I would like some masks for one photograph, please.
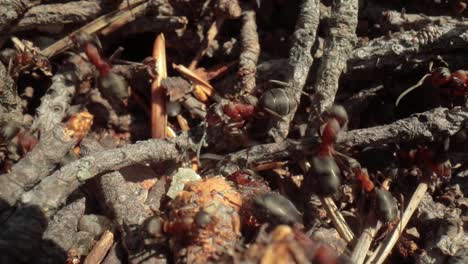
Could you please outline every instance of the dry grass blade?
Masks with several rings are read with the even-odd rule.
[[[404,229],[408,223],[413,214],[417,208],[428,188],[428,183],[420,183],[414,193],[405,211],[404,212],[401,220],[392,232],[379,246],[375,251],[374,255],[370,257],[366,264],[380,264],[384,262],[386,258],[390,253],[394,246],[398,240],[401,233]]]
[[[86,258],[84,262],[84,264],[97,264],[101,263],[104,258],[111,247],[113,245],[114,237],[113,233],[107,230],[104,233],[96,244]]]
[[[153,81],[151,89],[152,99],[151,120],[152,134],[152,138],[165,138],[166,136],[167,121],[166,104],[166,93],[165,89],[161,85],[161,81],[167,77],[166,51],[165,46],[165,39],[163,34],[159,34],[155,40],[153,48],[153,57],[156,62],[155,66],[157,75]]]
[[[350,228],[339,211],[338,211],[337,207],[331,197],[322,197],[321,201],[327,212],[328,217],[329,216],[338,232],[342,238],[347,242],[345,243],[351,243],[356,239],[355,236]]]
[[[374,216],[370,215],[369,215],[367,219],[365,227],[355,246],[351,255],[351,261],[354,263],[358,264],[363,263],[369,251],[369,248],[371,244],[376,232],[378,229],[376,220]]]
[[[214,89],[213,86],[206,81],[204,80],[192,71],[186,67],[182,65],[179,65],[173,64],[173,68],[193,82],[200,84],[200,86],[207,95],[210,96],[214,93]]]

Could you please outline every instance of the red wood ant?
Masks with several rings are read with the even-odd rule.
[[[341,106],[335,105],[325,114],[326,120],[325,124],[323,125],[319,134],[320,136],[320,144],[318,150],[318,155],[312,159],[312,173],[317,177],[318,193],[325,196],[332,195],[337,192],[341,184],[341,173],[334,157],[336,153],[334,147],[334,143],[336,142],[339,132],[346,126],[348,119],[345,109]]]
[[[436,175],[448,178],[451,176],[451,165],[450,161],[448,157],[448,150],[450,146],[450,138],[448,137],[440,142],[436,142],[433,147],[423,146],[417,146],[416,149],[412,149],[404,151],[399,151],[399,157],[428,169]]]
[[[80,36],[75,37],[78,43],[80,43],[85,53],[92,64],[97,68],[99,72],[98,83],[98,87],[103,95],[107,99],[109,100],[111,104],[117,106],[117,110],[121,110],[125,106],[127,105],[127,101],[129,97],[129,87],[127,82],[122,76],[112,72],[112,68],[111,64],[104,60],[100,54],[98,47],[86,36]]]
[[[431,95],[421,94],[421,96],[429,97],[423,106],[426,109],[431,107],[440,105],[442,103],[439,99],[440,95],[444,95],[448,96],[451,103],[456,98],[463,97],[468,95],[468,72],[464,70],[459,70],[452,73],[447,67],[440,67],[433,70],[428,74],[427,74],[415,85],[409,88],[399,95],[394,106],[398,106],[403,98],[418,87],[422,86],[427,89],[421,90],[421,93],[427,93],[428,90],[432,93]]]
[[[285,197],[278,193],[272,192],[268,192],[263,194],[255,196],[253,199],[254,208],[256,217],[264,220],[270,223],[275,224],[294,224],[298,223],[302,224],[302,216],[301,214],[292,202]]]
[[[362,187],[366,194],[370,195],[372,200],[373,207],[375,207],[375,213],[378,219],[385,223],[388,223],[396,219],[398,212],[398,207],[395,200],[389,191],[384,188],[380,188],[376,187],[368,175],[367,170],[362,168],[359,165],[351,169],[354,173],[356,178],[360,181]]]

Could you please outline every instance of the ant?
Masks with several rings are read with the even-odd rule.
[[[394,221],[397,217],[398,211],[398,207],[396,202],[393,196],[388,190],[388,186],[387,181],[383,184],[381,188],[375,186],[373,182],[370,178],[368,173],[366,169],[360,167],[360,164],[356,161],[352,170],[356,178],[360,183],[362,188],[366,194],[371,200],[372,207],[374,207],[376,217],[384,223],[389,223]]]
[[[440,67],[432,70],[432,63],[430,66],[430,72],[422,77],[418,83],[410,87],[400,94],[395,103],[395,106],[398,107],[402,105],[402,99],[408,97],[407,102],[397,111],[405,111],[404,108],[413,105],[413,113],[416,106],[417,111],[425,111],[433,107],[436,107],[442,105],[447,105],[451,107],[457,99],[464,99],[468,94],[468,71],[463,70],[459,70],[452,72],[446,67]],[[420,87],[424,88],[416,91],[415,90]],[[414,102],[418,103],[414,107]],[[407,96],[410,94],[411,92],[411,96]]]
[[[40,53],[39,49],[33,46],[33,43],[25,40],[22,41],[15,37],[12,37],[11,39],[15,47],[16,51],[7,49],[5,55],[7,60],[9,58],[9,72],[11,76],[16,78],[23,73],[33,73],[33,77],[38,77],[35,73],[36,70],[39,70],[43,75],[48,77],[52,76],[52,69],[49,60],[44,56]]]
[[[449,159],[448,152],[450,145],[450,138],[447,136],[441,140],[433,143],[432,146],[422,145],[418,145],[413,148],[406,147],[398,152],[399,158],[411,164],[415,164],[422,168],[427,169],[438,177],[442,177],[446,179],[451,178],[452,167]]]
[[[322,195],[327,196],[335,194],[338,190],[341,184],[341,172],[335,160],[336,155],[340,153],[335,152],[334,143],[336,142],[339,132],[346,127],[348,120],[348,116],[345,109],[341,106],[335,105],[325,114],[325,122],[319,132],[320,142],[316,156],[312,160],[312,172],[316,177],[316,181],[319,188],[317,192]]]
[[[106,99],[110,101],[110,103],[117,106],[118,111],[127,105],[130,92],[128,84],[122,76],[112,72],[112,65],[102,57],[98,48],[100,45],[95,43],[97,41],[92,41],[90,36],[89,36],[83,34],[72,37],[78,43],[79,43],[90,62],[95,66],[99,73],[98,82],[98,88]]]

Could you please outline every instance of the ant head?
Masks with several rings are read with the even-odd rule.
[[[198,211],[195,216],[195,222],[198,226],[203,228],[204,227],[209,224],[212,220],[212,217],[206,210],[202,209]]]
[[[75,34],[70,37],[74,44],[79,46],[80,47],[84,46],[85,44],[89,43],[93,45],[100,50],[102,50],[102,45],[98,37],[94,35],[91,35],[87,33],[83,32],[78,32],[80,33]]]
[[[335,118],[339,123],[341,127],[344,127],[345,125],[348,121],[348,116],[347,112],[343,106],[339,105],[333,105],[326,113],[327,117],[330,118]]]
[[[434,87],[438,87],[449,82],[451,79],[452,78],[451,73],[449,69],[445,67],[440,67],[438,68],[437,68],[433,71],[432,72],[429,78],[430,81],[432,86]]]

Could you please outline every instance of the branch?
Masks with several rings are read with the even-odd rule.
[[[21,98],[18,96],[16,84],[7,71],[6,67],[0,61],[0,126],[15,122],[22,123],[23,119],[21,102]],[[3,131],[0,131],[0,141],[3,136]]]
[[[309,117],[309,122],[308,133],[312,134],[316,132],[318,127],[321,123],[319,119],[322,114],[334,104],[336,94],[339,87],[339,80],[342,73],[346,66],[346,62],[355,44],[357,38],[355,33],[357,25],[358,7],[358,0],[335,0],[332,9],[332,16],[330,20],[330,30],[329,35],[325,40],[324,49],[315,84],[316,91],[311,97],[311,103],[312,107],[316,108],[317,112]]]
[[[392,10],[386,10],[381,7],[371,7],[363,10],[363,15],[378,23],[381,27],[383,33],[389,30],[396,31],[400,31],[401,29],[408,30],[420,30],[430,25],[435,25],[468,26],[468,21],[461,17],[462,20],[454,18],[450,16],[429,16],[422,14],[409,14]]]
[[[468,45],[468,25],[460,26],[449,25],[440,26],[428,26],[419,31],[410,31],[399,33],[394,33],[390,38],[387,36],[371,40],[368,45],[357,49],[353,50],[348,61],[348,69],[353,70],[365,67],[369,70],[380,68],[391,62],[397,65],[406,62],[408,57],[416,58],[419,56],[427,56],[427,54],[449,53],[456,50],[462,50]]]
[[[56,209],[61,205],[72,192],[87,180],[92,178],[99,174],[116,170],[135,164],[155,163],[168,160],[180,161],[184,156],[180,154],[185,150],[193,145],[186,136],[180,136],[171,141],[154,139],[127,145],[121,148],[101,151],[82,158],[67,165],[58,170],[44,180],[32,190],[23,194],[20,201],[24,204],[33,204],[38,206],[45,214],[49,216],[54,214]]]
[[[468,56],[467,52],[460,51],[460,52],[445,53],[446,51],[441,50],[440,52],[436,51],[424,54],[413,54],[405,56],[389,56],[389,57],[357,61],[357,60],[348,61],[347,69],[345,75],[348,78],[352,80],[380,80],[388,77],[390,71],[394,76],[399,74],[406,75],[412,72],[427,72],[430,63],[439,60],[440,58],[449,65],[451,69],[463,69],[468,67],[468,62],[464,59]]]
[[[21,18],[28,9],[40,4],[41,4],[41,0],[0,0],[0,32],[2,32],[2,36],[0,38],[0,48],[3,43],[8,36],[9,29],[17,20]]]
[[[78,1],[65,3],[47,4],[36,6],[28,10],[17,24],[11,30],[11,32],[15,32],[35,29],[48,28],[52,26],[57,26],[62,27],[68,24],[79,24],[90,20],[98,16],[103,11],[101,6],[104,1],[102,0],[94,0],[92,1]]]
[[[6,206],[13,206],[16,202],[26,190],[31,188],[48,175],[76,143],[76,139],[71,137],[66,134],[65,129],[62,125],[58,125],[49,133],[44,134],[37,145],[26,156],[13,166],[11,172],[6,174],[0,175],[0,198],[7,202]],[[0,212],[6,209],[1,204],[0,206]]]
[[[349,146],[364,146],[406,142],[418,139],[422,139],[432,141],[440,136],[448,134],[453,135],[460,129],[461,125],[468,117],[468,108],[457,107],[451,110],[444,108],[436,108],[432,110],[413,115],[407,118],[399,120],[391,124],[368,128],[353,130],[343,134],[338,140],[338,142]]]
[[[341,144],[350,147],[376,145],[407,142],[417,139],[423,139],[432,141],[440,136],[449,134],[453,135],[460,129],[463,123],[468,117],[468,108],[462,108],[458,107],[450,110],[445,108],[438,108],[425,112],[413,115],[407,118],[399,120],[391,124],[368,128],[358,129],[345,132],[339,136],[337,144]],[[282,142],[258,145],[230,154],[217,164],[216,171],[224,175],[228,175],[238,170],[248,168],[253,168],[256,163],[266,162],[276,160],[287,159],[293,157],[297,159],[302,155],[306,155],[315,152],[318,146],[318,140],[313,137],[311,138],[305,138],[299,141],[289,139]]]
[[[300,101],[301,93],[304,86],[311,66],[313,62],[311,51],[312,46],[315,42],[316,38],[316,33],[320,18],[319,11],[319,7],[320,1],[316,0],[304,0],[300,8],[300,13],[296,25],[296,29],[292,36],[292,46],[290,50],[288,69],[285,81],[289,84],[288,90],[293,94],[298,102]],[[293,118],[297,107],[290,110],[290,113],[281,120],[277,121],[270,130],[269,133],[274,139],[277,142],[284,140],[287,136],[289,132],[289,125]]]
[[[49,240],[59,247],[60,250],[51,246],[50,243],[43,243],[42,255],[40,257],[44,263],[59,259],[65,262],[65,255],[62,251],[67,251],[74,246],[78,237],[78,223],[85,213],[86,205],[86,199],[83,196],[61,208],[53,218],[49,220],[47,227],[43,235],[43,239]]]

